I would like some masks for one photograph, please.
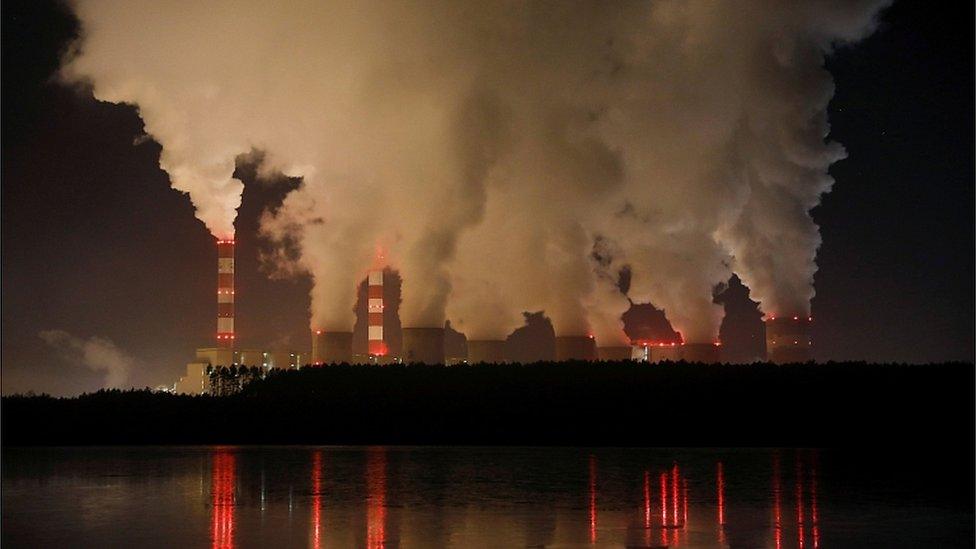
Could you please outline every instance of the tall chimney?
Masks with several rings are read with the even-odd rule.
[[[810,330],[812,322],[812,317],[799,315],[783,317],[771,316],[765,320],[767,355],[769,361],[777,364],[796,362],[806,362],[811,360],[812,342],[810,335]]]
[[[234,309],[235,295],[234,284],[235,240],[217,240],[218,266],[217,303],[218,307],[217,318],[217,347],[227,349],[233,349],[235,337],[234,320]]]
[[[367,309],[368,313],[368,356],[375,357],[387,356],[388,350],[384,338],[383,328],[384,320],[383,284],[384,278],[382,269],[369,270],[368,277]]]

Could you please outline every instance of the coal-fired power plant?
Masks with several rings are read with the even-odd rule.
[[[766,335],[767,359],[771,362],[779,364],[797,362],[806,362],[812,360],[812,339],[810,333],[812,322],[812,317],[799,315],[783,317],[771,316],[765,321]]]
[[[217,297],[217,346],[221,348],[232,349],[235,341],[234,314],[235,293],[234,284],[235,254],[235,240],[217,239],[218,262],[217,266],[218,272]]]

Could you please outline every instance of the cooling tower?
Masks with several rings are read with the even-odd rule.
[[[445,360],[444,339],[444,328],[403,328],[402,334],[402,362],[409,363],[444,364]]]
[[[597,354],[600,361],[617,361],[632,360],[633,356],[633,348],[630,346],[609,346],[605,347],[597,347]]]
[[[311,361],[313,365],[333,364],[344,363],[351,363],[352,359],[352,332],[346,332],[315,330],[312,335],[312,354]]]
[[[557,336],[555,339],[555,361],[562,361],[575,360],[590,361],[596,360],[597,356],[595,341],[592,337],[586,336]]]
[[[388,351],[384,338],[383,328],[384,324],[383,279],[383,270],[371,270],[368,274],[367,298],[368,324],[368,355],[372,357],[379,357],[386,356]]]
[[[217,240],[218,263],[217,268],[218,273],[217,296],[217,346],[226,349],[233,349],[235,337],[234,322],[234,267],[235,245],[234,240]]]
[[[765,321],[766,335],[767,358],[771,362],[780,364],[794,362],[806,362],[812,360],[812,340],[810,334],[812,318],[808,317],[792,316],[794,317],[771,317]]]
[[[679,347],[682,360],[688,362],[710,364],[721,363],[721,346],[711,343],[688,343]]]
[[[467,363],[503,363],[507,362],[505,348],[506,342],[503,340],[468,340],[467,345],[468,352]]]

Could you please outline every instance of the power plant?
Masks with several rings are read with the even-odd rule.
[[[186,374],[176,384],[175,391],[185,393],[206,393],[210,374],[215,368],[230,366],[259,366],[264,369],[297,369],[305,365],[322,366],[345,363],[387,364],[396,362],[433,364],[476,363],[507,363],[506,340],[467,340],[467,356],[445,357],[445,329],[441,327],[402,327],[402,349],[398,356],[391,354],[385,331],[384,272],[380,267],[369,270],[366,277],[366,354],[353,354],[353,331],[311,330],[311,353],[288,349],[237,348],[235,324],[235,240],[217,239],[217,325],[215,346],[197,349],[195,360],[187,364]],[[636,341],[631,345],[599,346],[592,335],[556,335],[554,343],[555,361],[634,361],[651,363],[669,362],[721,363],[721,343],[701,343]],[[771,317],[764,320],[767,357],[773,363],[805,362],[811,360],[812,341],[810,335],[812,318],[808,316]]]
[[[784,317],[771,316],[765,321],[767,356],[769,361],[777,364],[797,362],[806,362],[812,360],[812,341],[810,333],[813,317],[796,315]]]

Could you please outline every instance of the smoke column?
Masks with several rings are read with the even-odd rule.
[[[105,378],[103,386],[107,388],[121,388],[126,384],[135,365],[135,359],[120,349],[112,342],[106,339],[98,337],[92,337],[86,340],[72,335],[62,330],[47,330],[39,333],[39,337],[52,347],[58,349],[66,360],[76,361],[90,370],[97,372],[104,372]]]
[[[807,314],[820,232],[808,213],[833,184],[826,170],[845,153],[829,140],[826,110],[834,85],[823,65],[832,48],[859,40],[871,32],[882,1],[736,2],[368,2],[152,2],[80,0],[74,4],[84,32],[62,68],[65,80],[90,83],[96,99],[136,105],[150,135],[163,146],[160,162],[176,188],[188,192],[200,217],[217,237],[231,237],[242,184],[232,178],[235,156],[257,150],[263,153],[262,173],[303,177],[303,184],[262,220],[262,235],[278,247],[269,260],[279,275],[307,274],[312,277],[311,326],[323,330],[351,330],[356,285],[371,265],[376,245],[388,250],[387,265],[403,275],[403,325],[437,327],[449,316],[476,338],[495,339],[509,333],[525,310],[545,310],[560,335],[596,333],[602,345],[622,340],[618,316],[631,302],[654,302],[689,342],[709,342],[716,338],[723,310],[712,303],[712,288],[737,272],[766,312]],[[615,282],[625,265],[633,275],[628,297],[616,291]]]

